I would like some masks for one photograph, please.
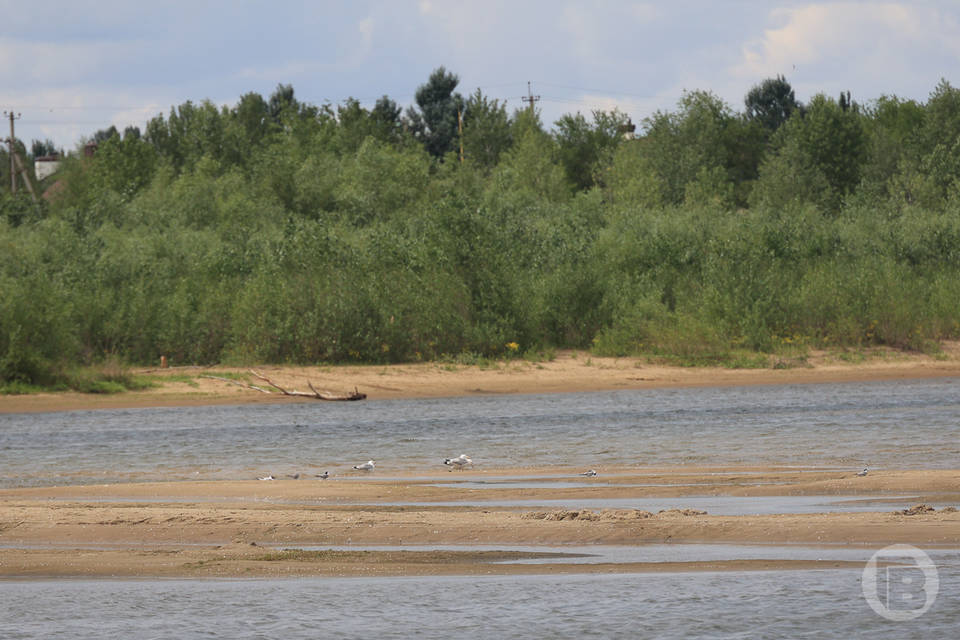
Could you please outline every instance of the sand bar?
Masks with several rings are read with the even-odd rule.
[[[737,559],[702,562],[660,562],[520,564],[482,552],[430,550],[430,545],[535,545],[550,553],[568,545],[637,545],[659,543],[791,544],[881,547],[891,543],[960,547],[960,512],[943,508],[906,515],[900,509],[883,511],[727,516],[677,509],[654,513],[636,509],[576,510],[491,507],[476,503],[476,491],[436,486],[421,477],[410,480],[342,477],[327,481],[302,480],[142,483],[0,490],[0,577],[79,576],[169,577],[349,575],[445,575],[722,570],[776,570],[855,566],[851,564],[775,559]],[[595,488],[584,482],[585,495],[629,496],[670,495],[669,487],[634,486],[629,481],[651,478],[701,481],[715,495],[859,495],[868,500],[896,494],[960,504],[960,471],[884,471],[863,478],[842,472],[710,469],[679,468],[650,470],[602,469],[600,478],[614,474],[621,483]],[[283,548],[320,547],[326,545],[413,545],[425,548],[414,557],[403,552],[317,553],[291,557],[276,556]],[[549,501],[572,490],[546,488],[507,490],[510,494]],[[457,506],[403,506],[404,500],[456,502]],[[571,470],[552,469],[526,473],[553,478]],[[745,487],[733,481],[741,477],[764,483]],[[522,470],[510,469],[497,472],[512,477]],[[437,479],[447,480],[451,474],[438,473]]]

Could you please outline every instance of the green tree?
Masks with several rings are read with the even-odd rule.
[[[555,124],[557,129],[558,157],[569,182],[575,191],[586,190],[595,184],[600,171],[609,166],[617,146],[623,139],[620,129],[629,122],[627,116],[616,110],[609,112],[597,110],[593,112],[593,122],[588,122],[580,113],[562,116]]]
[[[461,94],[454,92],[459,82],[458,77],[441,66],[433,71],[427,82],[419,87],[415,94],[415,100],[419,110],[410,107],[406,112],[406,118],[409,128],[415,137],[420,140],[426,150],[435,158],[440,158],[450,151],[454,150],[458,134],[459,119],[458,114],[463,111],[464,101]]]
[[[490,100],[478,89],[465,101],[463,117],[463,140],[464,152],[467,159],[488,170],[496,166],[503,152],[510,148],[513,139],[509,118],[506,111],[506,104],[496,99]]]
[[[300,110],[300,103],[295,97],[295,92],[293,86],[289,84],[279,84],[269,98],[267,109],[270,117],[274,122],[280,123],[285,114],[297,114]]]
[[[903,175],[913,173],[913,168],[918,167],[921,155],[920,142],[920,133],[924,127],[925,113],[923,106],[912,100],[904,100],[894,96],[882,96],[865,109],[866,155],[861,173],[861,179],[858,189],[861,194],[874,200],[887,198],[891,193],[890,188],[895,182],[904,187]]]
[[[645,166],[652,170],[662,183],[661,194],[666,204],[681,204],[688,193],[687,185],[699,181],[702,187],[695,189],[698,199],[707,196],[703,187],[712,185],[721,188],[720,198],[726,198],[729,191],[726,185],[731,182],[744,188],[755,174],[763,146],[758,128],[739,117],[721,100],[709,91],[684,92],[676,112],[658,112],[644,121],[645,134],[639,139],[638,149],[646,158]],[[744,201],[745,195],[741,193],[734,195],[738,202]]]
[[[31,146],[31,157],[34,158],[58,154],[63,155],[60,150],[56,147],[55,143],[49,139],[45,139],[44,141],[37,140],[33,140]]]
[[[784,76],[779,75],[774,78],[768,78],[751,88],[745,99],[746,110],[744,114],[748,121],[754,121],[758,123],[770,134],[774,132],[790,118],[794,111],[802,108],[800,103],[796,100],[794,90]]]
[[[852,193],[858,184],[866,154],[866,135],[862,116],[857,109],[843,109],[837,101],[818,93],[810,102],[802,116],[792,118],[779,129],[773,141],[774,149],[761,166],[754,202],[761,202],[779,208],[791,201],[812,202],[829,211],[837,211],[844,197]]]

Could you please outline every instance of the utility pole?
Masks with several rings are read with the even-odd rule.
[[[9,118],[10,126],[10,135],[8,140],[10,161],[11,187],[11,193],[16,194],[16,172],[14,156],[15,144],[14,123],[15,119],[19,119],[21,114],[10,111],[3,114]]]
[[[458,123],[459,145],[459,160],[462,165],[464,161],[463,129],[463,119],[461,110],[458,106]]]
[[[541,99],[539,95],[534,96],[532,93],[530,80],[528,82],[528,95],[523,97],[522,100],[529,103],[529,107],[531,116],[535,115],[534,114],[534,103]]]

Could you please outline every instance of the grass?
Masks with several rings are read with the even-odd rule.
[[[30,384],[20,381],[8,381],[0,387],[0,395],[21,395],[48,392],[57,392],[72,391],[91,394],[114,394],[129,391],[145,390],[159,385],[152,377],[134,375],[116,360],[111,358],[97,365],[75,368],[60,375],[56,381],[45,385]]]
[[[26,395],[44,392],[45,391],[52,391],[53,389],[26,383],[19,381],[10,381],[0,386],[0,395]],[[60,386],[57,390],[66,390],[66,386]]]
[[[165,383],[181,383],[195,388],[200,387],[194,376],[183,374],[175,374],[171,375],[153,375],[143,376],[144,379],[156,384],[161,385]]]

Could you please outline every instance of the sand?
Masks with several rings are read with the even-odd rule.
[[[727,516],[679,509],[653,513],[637,509],[577,510],[493,507],[476,503],[476,493],[468,488],[432,486],[437,480],[449,485],[451,474],[437,473],[435,481],[423,476],[380,480],[344,476],[325,481],[314,479],[147,483],[0,490],[0,577],[77,576],[170,577],[350,575],[457,575],[520,573],[755,570],[777,570],[853,566],[858,563],[813,562],[790,559],[582,564],[555,561],[549,564],[520,564],[511,562],[527,556],[497,556],[469,550],[455,552],[430,549],[438,545],[534,545],[552,552],[571,544],[637,545],[661,543],[796,544],[882,547],[894,543],[960,547],[960,512],[942,508],[907,516],[900,508],[866,512]],[[859,495],[863,500],[888,501],[891,495],[909,495],[904,508],[919,502],[960,503],[960,471],[883,471],[862,478],[838,472],[751,470],[750,480],[764,485],[740,486],[741,469],[621,469],[602,469],[600,477],[614,485],[566,489],[545,488],[484,490],[483,499],[615,498],[684,495],[691,488],[616,486],[662,481],[705,483],[713,495]],[[415,554],[397,550],[283,555],[281,550],[325,547],[381,545],[423,548]],[[573,472],[566,469],[537,470],[504,469],[506,475],[554,476]],[[408,506],[408,502],[456,502],[458,506]]]
[[[675,562],[577,563],[558,556],[548,564],[521,564],[537,555],[485,550],[491,545],[543,547],[543,553],[555,553],[570,545],[639,545],[656,543],[797,544],[878,548],[893,543],[960,548],[960,512],[942,509],[908,514],[887,508],[864,512],[727,516],[676,510],[654,513],[634,509],[566,511],[546,508],[509,508],[478,505],[476,493],[465,487],[437,487],[434,482],[506,475],[580,477],[571,468],[489,469],[459,473],[431,472],[380,480],[344,475],[325,481],[313,478],[296,480],[141,483],[0,490],[0,578],[77,577],[222,577],[444,575],[674,571],[862,569],[862,563],[781,558]],[[340,393],[359,389],[372,399],[699,386],[833,382],[960,376],[960,349],[949,343],[942,358],[879,351],[856,365],[821,354],[809,359],[806,366],[782,369],[740,370],[660,367],[633,359],[606,359],[569,351],[548,362],[513,361],[486,368],[439,364],[349,367],[261,367],[262,372],[284,387],[306,390],[308,380],[318,389]],[[676,498],[692,495],[742,496],[855,495],[866,501],[889,502],[892,496],[904,496],[903,509],[923,502],[960,505],[960,470],[885,470],[857,478],[853,473],[804,469],[678,467],[668,468],[600,468],[600,478],[575,488],[484,489],[483,498],[501,500]],[[177,377],[149,391],[116,395],[44,394],[0,398],[0,412],[267,402],[318,402],[253,391],[210,378],[239,369],[178,367],[148,371],[149,375]],[[403,550],[348,549],[366,545],[401,546]],[[463,545],[466,550],[437,550],[437,545]],[[283,551],[305,547],[320,551]]]
[[[372,399],[443,397],[524,393],[545,393],[686,387],[824,383],[960,376],[960,342],[948,342],[939,357],[881,349],[848,354],[855,364],[837,354],[815,353],[784,368],[740,369],[654,366],[638,358],[598,358],[583,352],[565,351],[548,361],[532,362],[522,360],[502,361],[486,367],[436,363],[324,367],[264,366],[255,368],[285,388],[309,392],[308,382],[321,391],[346,393],[358,390]],[[166,369],[142,369],[133,371],[156,378],[161,385],[145,391],[110,395],[52,393],[0,397],[0,412],[54,411],[136,407],[283,402],[311,402],[315,400],[258,392],[219,380],[214,377],[249,372],[246,368],[176,366]]]

